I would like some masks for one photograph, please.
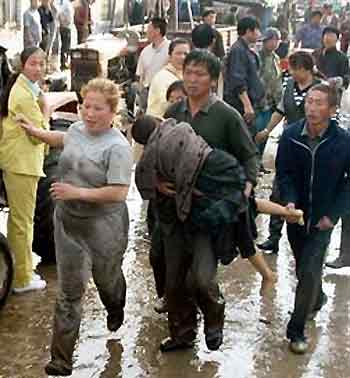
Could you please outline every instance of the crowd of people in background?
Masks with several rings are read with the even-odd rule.
[[[339,258],[327,265],[334,268],[350,266],[349,217],[350,136],[341,123],[339,112],[343,91],[348,88],[350,77],[348,50],[350,38],[350,10],[347,6],[340,16],[334,13],[330,3],[316,10],[311,3],[299,28],[280,14],[274,25],[263,29],[259,20],[248,13],[243,14],[232,8],[229,15],[231,22],[237,24],[237,41],[226,47],[216,23],[217,12],[211,8],[204,11],[189,40],[183,38],[167,39],[167,21],[159,16],[150,19],[147,26],[148,45],[139,54],[133,90],[136,106],[131,109],[137,118],[131,133],[141,149],[135,179],[142,198],[149,200],[147,223],[151,242],[150,259],[159,300],[155,306],[156,311],[167,313],[170,337],[161,342],[160,351],[167,352],[192,347],[198,331],[197,312],[203,313],[205,341],[209,350],[218,350],[223,342],[225,300],[220,290],[217,274],[218,264],[230,264],[238,255],[249,260],[262,277],[262,294],[274,285],[276,276],[254,244],[257,234],[255,218],[260,211],[271,214],[268,239],[257,246],[262,250],[278,254],[283,225],[287,220],[287,235],[295,261],[297,284],[294,307],[286,332],[291,352],[305,354],[310,346],[304,330],[307,321],[314,318],[327,302],[327,296],[322,289],[323,266],[332,231],[340,218],[342,223],[342,241]],[[116,332],[123,323],[125,300],[127,290],[121,266],[126,247],[129,220],[125,202],[131,180],[132,164],[131,149],[123,134],[111,127],[119,99],[118,87],[108,79],[92,79],[82,91],[81,121],[70,127],[67,133],[49,131],[50,112],[40,85],[50,55],[60,53],[61,71],[68,68],[72,24],[77,28],[78,43],[83,43],[92,31],[91,6],[94,0],[81,0],[74,9],[70,0],[32,0],[23,17],[24,50],[21,55],[22,72],[13,76],[4,49],[0,49],[0,80],[2,131],[0,143],[0,161],[9,203],[8,241],[16,256],[15,293],[46,289],[46,281],[34,272],[31,259],[36,188],[43,171],[45,144],[63,148],[59,166],[59,178],[50,189],[56,202],[55,235],[59,289],[56,306],[50,362],[45,367],[49,375],[71,375],[73,366],[73,352],[80,326],[82,301],[88,278],[92,275],[107,313],[107,328]],[[283,128],[276,159],[276,173],[269,202],[259,198],[259,176],[271,173],[262,163],[267,141],[272,131],[283,122]]]

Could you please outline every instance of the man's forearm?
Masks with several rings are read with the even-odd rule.
[[[239,97],[245,109],[248,108],[252,108],[252,106],[251,102],[247,93],[247,91],[244,91],[239,94]]]

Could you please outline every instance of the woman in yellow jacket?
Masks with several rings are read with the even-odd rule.
[[[43,165],[45,150],[45,145],[35,138],[29,137],[18,124],[18,119],[22,117],[29,120],[38,128],[48,129],[49,110],[45,104],[38,82],[42,78],[45,71],[45,54],[41,49],[35,47],[25,49],[21,55],[22,72],[12,77],[8,86],[4,93],[1,103],[0,115],[2,119],[2,135],[0,141],[0,167],[3,171],[3,177],[7,194],[10,211],[8,221],[8,241],[16,260],[15,271],[14,292],[19,293],[46,288],[46,282],[33,272],[32,254],[33,226],[37,187],[40,177],[44,176]]]

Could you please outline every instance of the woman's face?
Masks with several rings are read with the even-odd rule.
[[[38,52],[31,55],[24,64],[22,72],[28,79],[34,82],[36,82],[40,80],[44,77],[45,71],[45,60],[44,55]]]
[[[112,110],[110,105],[106,101],[105,96],[100,92],[90,90],[92,91],[87,92],[83,102],[83,105],[81,111],[82,118],[87,129],[91,134],[97,134],[104,131],[108,130],[111,126],[115,114]]]

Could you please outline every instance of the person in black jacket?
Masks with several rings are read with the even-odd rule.
[[[335,88],[326,83],[314,85],[309,91],[305,100],[305,111],[306,119],[296,122],[285,130],[279,144],[276,161],[276,170],[278,184],[282,201],[290,208],[301,208],[304,212],[305,226],[288,224],[287,231],[289,241],[296,263],[297,284],[294,309],[287,327],[287,337],[290,341],[290,348],[293,353],[302,354],[307,351],[308,345],[304,331],[306,321],[314,318],[322,307],[328,300],[322,289],[322,277],[323,263],[333,228],[339,217],[345,214],[349,206],[348,184],[350,169],[350,134],[339,127],[336,120],[331,119],[335,112],[337,103],[337,94]]]
[[[255,127],[254,122],[256,111],[264,97],[265,93],[264,87],[259,75],[260,63],[259,58],[255,52],[249,46],[255,44],[260,34],[260,27],[258,21],[252,17],[244,17],[238,21],[237,31],[239,38],[232,46],[227,59],[225,70],[224,93],[224,100],[233,107],[243,116],[249,127],[251,134],[255,134]]]
[[[0,45],[0,98],[8,82],[12,72],[8,60],[6,53],[7,49]]]
[[[211,51],[219,58],[222,59],[225,55],[225,49],[223,41],[223,38],[220,32],[215,28],[216,18],[217,14],[216,14],[215,10],[211,9],[210,10],[206,10],[202,15],[202,17],[203,23],[207,24],[213,28],[214,34],[214,44]]]
[[[318,69],[326,78],[330,78],[341,77],[343,81],[343,86],[346,90],[349,84],[349,78],[350,72],[349,67],[349,63],[347,55],[337,49],[337,44],[339,37],[340,32],[335,28],[330,26],[323,29],[322,40],[323,48],[315,50],[313,54],[315,58],[315,62]]]

